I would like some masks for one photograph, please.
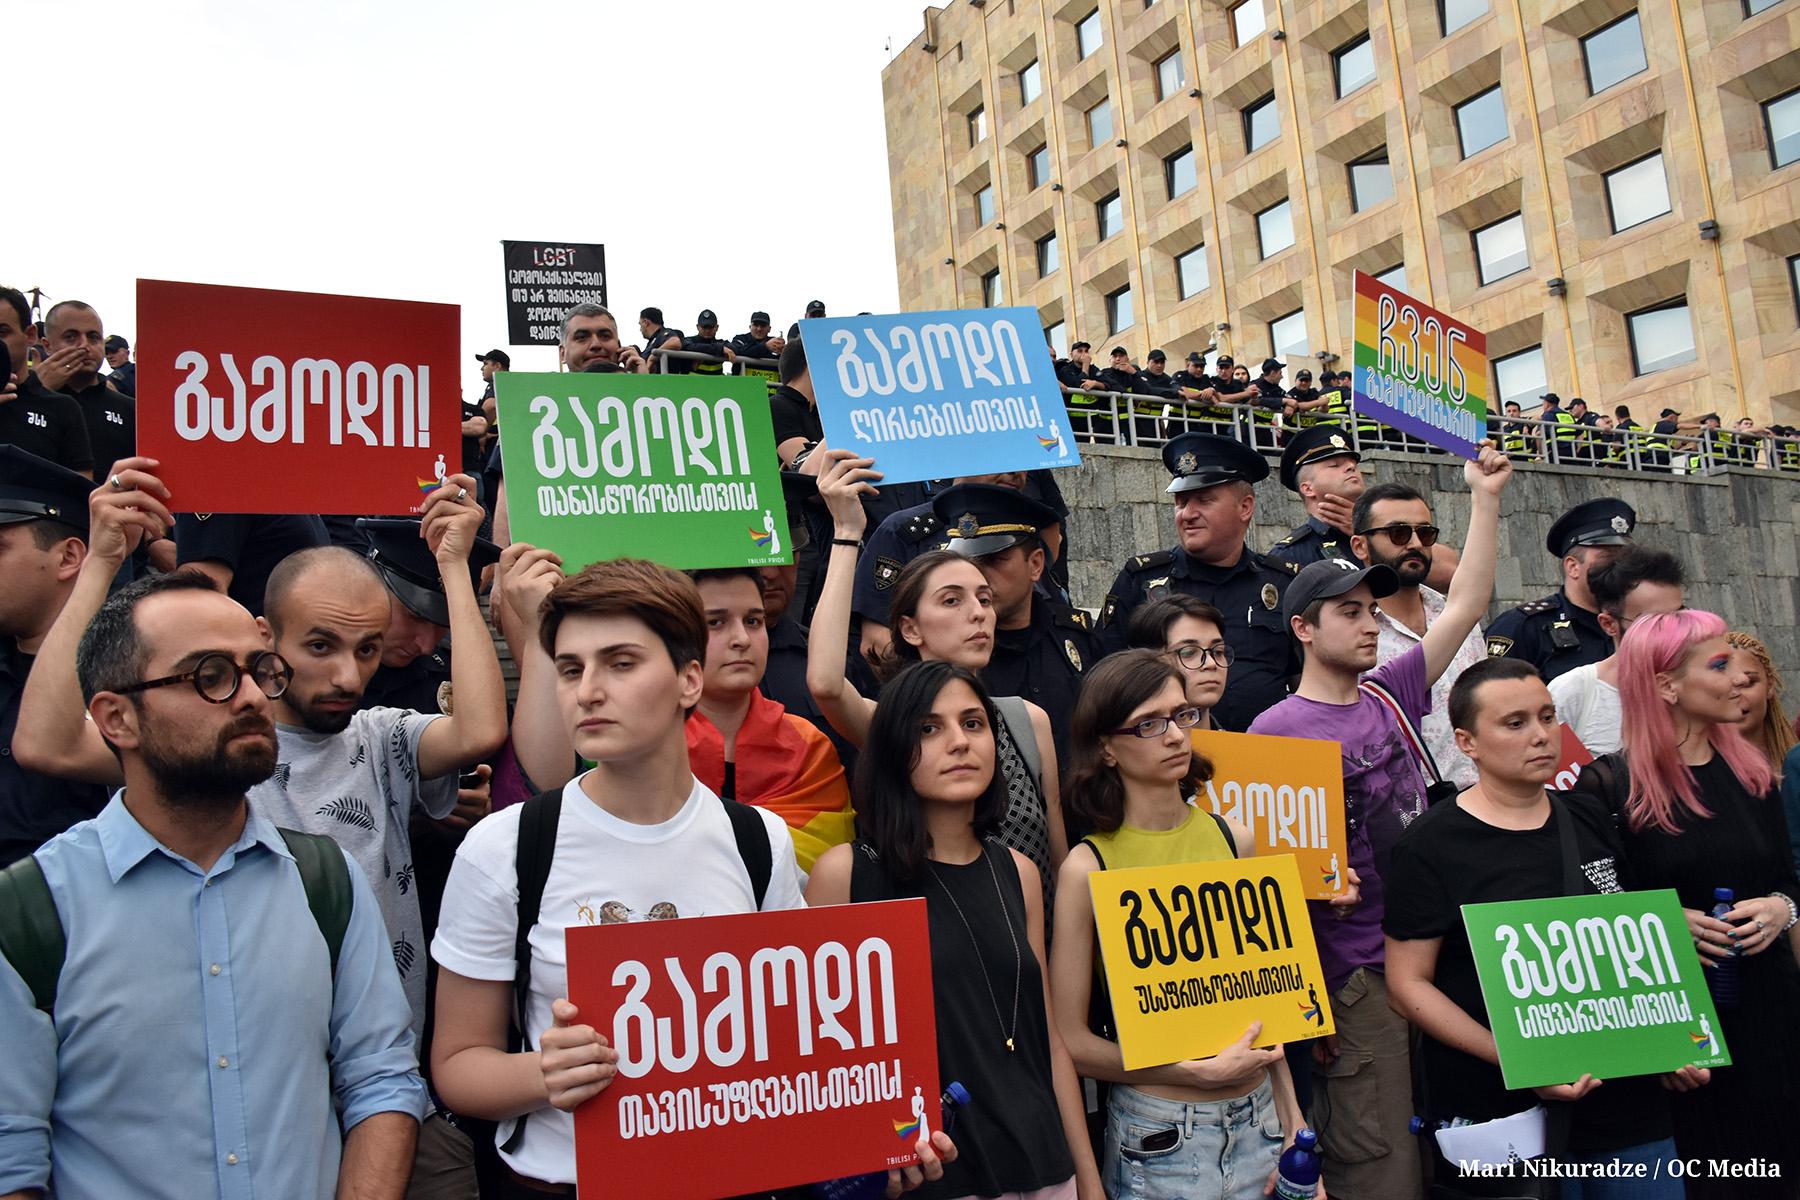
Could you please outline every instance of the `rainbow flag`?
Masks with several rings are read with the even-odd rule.
[[[1710,1055],[1714,1052],[1713,1040],[1709,1034],[1690,1032],[1689,1037],[1699,1052]]]
[[[1320,1012],[1319,1007],[1302,1002],[1297,1005],[1304,1020],[1318,1020],[1321,1025]]]
[[[1323,881],[1326,886],[1335,886],[1338,879],[1338,872],[1334,871],[1324,871],[1322,874]]]
[[[1040,443],[1041,447],[1047,450],[1056,448],[1061,445],[1061,441],[1060,437],[1045,437],[1041,435],[1037,435],[1037,439]]]
[[[915,1118],[908,1122],[892,1121],[893,1128],[898,1138],[904,1141],[916,1141],[920,1130],[920,1120]]]
[[[426,479],[415,477],[416,483],[422,494],[428,494],[434,491],[441,485],[439,481],[435,479]]]
[[[760,549],[767,550],[772,542],[772,535],[769,531],[751,528],[748,532],[753,543]]]

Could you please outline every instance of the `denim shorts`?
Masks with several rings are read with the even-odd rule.
[[[1158,1098],[1121,1084],[1112,1087],[1101,1173],[1109,1198],[1122,1200],[1261,1200],[1266,1181],[1278,1162],[1284,1139],[1269,1080],[1265,1079],[1252,1093],[1233,1099],[1191,1103]]]

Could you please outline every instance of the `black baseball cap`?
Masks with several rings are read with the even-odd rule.
[[[1091,344],[1086,341],[1077,341],[1071,345],[1070,349],[1071,353],[1077,350],[1087,350],[1091,351]]]
[[[478,362],[485,362],[492,361],[496,363],[503,369],[510,370],[510,356],[503,350],[496,348],[476,357]]]
[[[1166,355],[1164,351],[1160,349],[1152,349],[1147,356],[1147,361],[1166,361]]]
[[[766,325],[771,323],[770,317],[768,313],[763,311],[753,311],[750,315],[749,322],[751,325],[762,324]]]
[[[1267,374],[1273,371],[1285,370],[1285,364],[1276,359],[1271,357],[1264,360],[1261,367],[1261,374]]]
[[[1634,509],[1623,500],[1607,497],[1584,502],[1569,509],[1551,526],[1546,539],[1547,550],[1557,558],[1565,557],[1572,549],[1582,546],[1609,546],[1630,545],[1637,517]]]
[[[1561,404],[1561,399],[1559,395],[1553,392],[1539,395],[1540,400],[1549,401]]]
[[[1197,351],[1190,351],[1186,356],[1186,362],[1200,365],[1204,365],[1205,359],[1204,353]]]
[[[1306,465],[1346,455],[1360,462],[1360,455],[1352,446],[1346,431],[1339,425],[1315,425],[1302,430],[1291,439],[1281,458],[1279,476],[1282,486],[1289,491],[1298,492],[1297,470]]]
[[[450,623],[447,601],[435,557],[420,534],[420,519],[363,518],[356,521],[356,528],[367,540],[365,555],[381,576],[388,589],[411,613],[435,625],[447,627]],[[478,584],[482,569],[499,559],[500,548],[486,539],[476,538],[468,563],[472,582]]]
[[[49,520],[67,526],[85,539],[88,533],[88,498],[95,486],[91,480],[67,468],[10,444],[0,445],[0,525]]]
[[[1124,346],[1117,346],[1110,352],[1110,356],[1115,357],[1123,355],[1129,357],[1129,352]]]
[[[1674,416],[1680,416],[1680,411],[1672,408],[1665,408],[1660,412],[1659,416],[1664,418]]]
[[[129,349],[129,343],[122,335],[114,334],[107,336],[104,342],[104,350],[108,352]]]
[[[1366,567],[1347,559],[1327,558],[1315,562],[1302,569],[1286,587],[1283,599],[1283,620],[1289,623],[1315,601],[1341,596],[1367,581],[1376,600],[1394,594],[1400,587],[1399,577],[1391,568],[1380,564]]]
[[[1172,494],[1201,489],[1228,482],[1241,481],[1253,484],[1267,477],[1270,468],[1262,455],[1234,438],[1191,432],[1172,437],[1164,446],[1162,452],[1163,464],[1173,477],[1165,492]]]
[[[933,513],[943,525],[947,540],[941,547],[968,558],[976,558],[1006,550],[1060,520],[1055,510],[1013,488],[984,483],[966,483],[953,486],[937,494],[932,501]]]
[[[1302,379],[1311,380],[1314,376],[1309,368],[1301,368],[1295,372],[1295,379]]]
[[[1232,367],[1236,365],[1235,360],[1231,355],[1221,353],[1216,360],[1216,365],[1220,367]]]
[[[717,327],[718,321],[716,314],[710,308],[700,311],[696,319],[696,328]]]
[[[826,309],[823,301],[815,299],[809,302],[806,307],[805,312],[806,317],[810,318],[817,317],[822,317],[826,315]]]

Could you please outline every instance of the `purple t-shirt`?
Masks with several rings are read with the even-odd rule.
[[[1384,867],[1401,832],[1426,806],[1425,782],[1405,737],[1388,707],[1364,692],[1352,705],[1334,705],[1291,695],[1266,711],[1251,724],[1250,733],[1339,741],[1341,747],[1347,811],[1356,822],[1349,836],[1349,862],[1360,875],[1361,903],[1342,919],[1335,917],[1325,901],[1311,902],[1309,908],[1329,990],[1336,992],[1359,966],[1383,968]],[[1430,709],[1430,690],[1426,680],[1423,644],[1418,644],[1364,677],[1384,686],[1417,723]]]

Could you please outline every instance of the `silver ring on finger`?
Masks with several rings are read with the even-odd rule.
[[[1755,928],[1760,934],[1765,928],[1765,921],[1761,919],[1755,919]]]
[[[464,502],[468,497],[468,493],[466,488],[459,487],[458,491],[455,497],[455,501],[459,503]]]
[[[116,491],[123,491],[125,488],[118,473],[110,476],[109,483],[112,489]]]

